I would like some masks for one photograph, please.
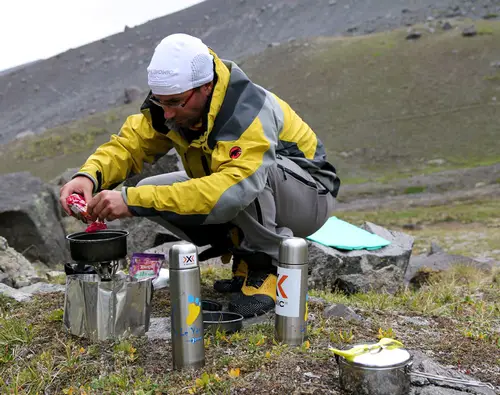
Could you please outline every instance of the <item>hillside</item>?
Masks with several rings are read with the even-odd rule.
[[[465,0],[374,0],[300,0],[288,1],[282,0],[271,2],[267,0],[209,0],[192,7],[84,46],[70,50],[49,59],[40,61],[0,76],[0,144],[12,140],[20,133],[40,133],[49,128],[98,112],[113,108],[122,104],[124,88],[134,85],[145,88],[145,69],[156,43],[169,33],[184,32],[199,36],[203,39],[224,57],[238,58],[259,52],[274,42],[285,42],[294,37],[298,39],[315,36],[352,35],[383,31],[424,20],[428,17],[445,17],[468,16],[477,18],[496,17],[500,12],[499,3],[486,0],[469,1]]]
[[[415,26],[424,35],[415,42],[406,40],[406,29],[355,37],[319,38],[293,42],[269,48],[257,56],[249,56],[239,64],[256,81],[286,99],[323,139],[331,159],[345,182],[381,181],[423,173],[431,173],[442,170],[489,165],[500,161],[500,146],[497,122],[500,110],[496,97],[500,100],[500,70],[494,66],[500,58],[500,22],[484,21],[475,24],[479,34],[474,37],[462,37],[461,31],[470,21],[452,21],[454,29],[444,31],[436,21],[434,34],[424,26]],[[141,103],[137,102],[99,113],[53,129],[40,136],[15,141],[0,148],[0,173],[28,170],[48,181],[68,168],[79,166],[97,145],[107,140],[110,133],[116,133],[127,115],[137,111]]]

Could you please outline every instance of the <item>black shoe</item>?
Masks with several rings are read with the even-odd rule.
[[[250,270],[241,290],[229,304],[228,310],[240,314],[246,318],[264,314],[274,309],[276,301],[276,281],[277,283],[276,268],[264,270],[254,271]]]
[[[238,264],[234,265],[233,278],[229,279],[218,280],[214,282],[214,288],[217,292],[224,293],[228,293],[239,292],[243,285],[248,273],[248,268],[247,264],[243,260],[239,260]]]

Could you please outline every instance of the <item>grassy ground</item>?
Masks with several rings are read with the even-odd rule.
[[[500,115],[500,70],[490,65],[500,59],[500,21],[475,21],[479,34],[475,37],[461,37],[461,28],[471,22],[452,21],[456,29],[445,31],[436,25],[434,34],[424,27],[416,27],[424,33],[421,39],[414,41],[405,40],[406,29],[359,37],[318,38],[302,42],[293,42],[269,49],[240,63],[245,71],[257,82],[287,100],[321,137],[344,182],[360,182],[403,177],[416,172],[429,173],[441,170],[492,164],[500,161],[500,145],[496,120]],[[127,115],[137,112],[140,103],[134,103],[53,129],[41,136],[18,141],[0,148],[0,173],[28,170],[48,181],[68,168],[80,166],[96,146],[108,139],[109,134],[117,132]],[[429,163],[433,159],[444,160]]]
[[[349,296],[324,290],[310,290],[310,295],[320,297],[332,303],[344,303],[366,319],[363,323],[323,317],[324,304],[317,302],[310,303],[308,339],[301,347],[288,347],[273,342],[273,323],[270,319],[232,335],[218,334],[205,336],[206,366],[202,369],[190,372],[173,372],[171,366],[171,345],[164,341],[139,338],[123,341],[94,343],[67,335],[62,328],[63,295],[38,296],[31,304],[18,304],[0,296],[0,393],[34,394],[39,392],[73,394],[146,394],[169,393],[174,394],[197,393],[213,394],[232,393],[339,393],[337,366],[328,348],[374,340],[381,336],[393,337],[401,341],[410,349],[426,352],[439,362],[477,378],[500,386],[500,272],[497,268],[491,273],[480,272],[472,268],[459,266],[450,271],[431,278],[430,282],[419,290],[404,290],[395,295],[370,293]],[[497,201],[478,204],[459,205],[401,212],[357,213],[342,213],[342,217],[354,223],[370,220],[393,229],[403,227],[410,218],[423,228],[411,231],[416,238],[415,253],[423,252],[432,239],[450,252],[464,252],[458,246],[464,232],[470,235],[467,256],[479,256],[484,251],[477,235],[486,233],[494,243],[488,251],[498,250],[500,212]],[[211,288],[214,278],[229,276],[229,269],[203,267],[202,297],[222,300]],[[166,317],[170,312],[168,289],[155,292],[152,317]],[[407,317],[422,317],[429,324],[421,326]]]
[[[0,300],[0,389],[2,393],[15,393],[114,394],[200,393],[211,394],[234,393],[338,393],[337,366],[328,348],[375,340],[381,336],[397,338],[409,348],[429,352],[441,363],[450,365],[479,379],[500,385],[500,335],[500,314],[498,304],[500,296],[500,274],[486,275],[469,268],[458,268],[436,279],[417,292],[406,291],[394,296],[377,294],[347,296],[328,292],[311,291],[312,296],[320,296],[331,302],[347,304],[368,320],[361,323],[323,317],[324,304],[311,302],[308,330],[308,339],[301,347],[288,347],[273,341],[273,322],[269,321],[252,326],[230,336],[222,333],[205,336],[206,364],[202,370],[175,373],[171,369],[171,345],[163,341],[149,341],[144,338],[94,343],[67,335],[62,328],[63,296],[54,294],[36,298],[32,304],[22,305]],[[154,315],[164,316],[169,313],[168,290],[155,293]],[[212,279],[221,275],[220,269],[205,269],[203,292],[209,295]],[[430,325],[421,327],[404,317],[424,317]]]

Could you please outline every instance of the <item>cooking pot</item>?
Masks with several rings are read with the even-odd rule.
[[[346,395],[406,395],[410,393],[411,375],[433,380],[470,386],[485,387],[492,389],[494,388],[492,384],[475,381],[437,375],[421,372],[412,371],[413,357],[408,351],[403,348],[395,348],[391,349],[383,347],[378,347],[363,354],[355,356],[351,361],[342,356],[334,354],[339,367],[339,380],[342,393]],[[366,343],[362,345],[356,345],[353,347],[368,345],[373,345],[376,343]]]
[[[94,232],[78,232],[67,235],[66,238],[69,242],[69,246],[71,257],[75,262],[108,262],[118,260],[124,258],[127,254],[127,241],[128,231],[107,229]]]
[[[410,377],[408,372],[412,365],[413,359],[409,352],[402,348],[391,349],[381,348],[377,349],[355,357],[351,362],[340,355],[335,355],[339,368],[339,376],[341,388],[344,394],[349,395],[407,395],[410,390]]]

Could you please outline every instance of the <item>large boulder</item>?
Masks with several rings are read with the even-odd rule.
[[[33,281],[38,281],[36,272],[32,264],[21,254],[12,248],[8,246],[8,242],[5,238],[0,236],[0,282],[11,287],[19,288],[30,285]]]
[[[358,250],[346,251],[328,247],[314,242],[309,244],[309,284],[311,288],[328,289],[338,289],[348,293],[375,291],[385,291],[393,293],[403,286],[404,275],[408,265],[412,250],[414,238],[401,232],[391,231],[377,225],[366,222],[362,228],[391,242],[388,246],[375,250]]]
[[[169,242],[175,242],[180,240],[179,238],[160,225],[144,217],[133,217],[121,219],[114,226],[120,229],[126,230],[130,233],[127,239],[127,249],[130,256],[135,252],[144,252],[149,249],[163,244]]]
[[[155,162],[154,164],[144,163],[143,171],[139,174],[131,176],[124,182],[124,186],[134,186],[140,181],[145,178],[161,174],[173,172],[178,171],[182,169],[182,165],[176,153],[170,153],[165,155],[164,155]]]
[[[418,287],[426,283],[430,276],[449,269],[456,265],[473,267],[486,272],[490,272],[495,265],[493,262],[485,261],[481,262],[466,256],[449,254],[433,243],[428,254],[422,254],[411,257],[404,279],[406,285],[410,285]]]
[[[0,236],[5,237],[10,245],[30,260],[38,260],[52,267],[65,262],[70,257],[65,241],[65,237],[61,222],[58,199],[51,186],[27,172],[7,174],[0,176]]]

